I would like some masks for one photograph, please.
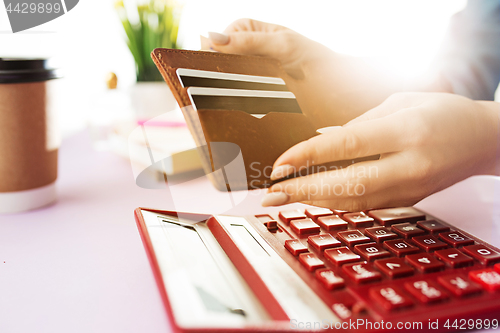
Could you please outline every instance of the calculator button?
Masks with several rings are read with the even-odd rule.
[[[302,253],[308,252],[308,248],[298,240],[296,239],[292,240],[286,240],[285,243],[285,247],[292,255],[296,256]]]
[[[397,278],[406,276],[413,275],[414,271],[409,265],[405,264],[403,260],[399,258],[389,258],[385,259],[375,260],[375,266],[385,274],[391,278]]]
[[[390,253],[386,250],[382,248],[382,246],[375,243],[367,243],[369,244],[364,244],[356,245],[354,248],[355,252],[356,252],[362,256],[365,260],[370,261],[377,259],[385,258],[390,256]]]
[[[362,212],[358,212],[356,213],[347,213],[342,215],[342,219],[343,219],[350,223],[353,227],[358,228],[365,227],[369,227],[373,226],[374,220],[374,219],[366,215]]]
[[[360,256],[354,253],[347,247],[341,247],[333,249],[328,249],[324,251],[324,255],[329,261],[338,266],[348,263],[352,263],[360,260],[361,258]]]
[[[449,231],[451,229],[447,226],[446,226],[439,222],[434,220],[427,220],[425,221],[419,221],[417,222],[417,226],[424,230],[433,234],[435,234]]]
[[[322,268],[324,267],[324,263],[317,256],[312,253],[303,253],[299,255],[299,261],[311,272],[317,269]]]
[[[432,236],[418,236],[412,238],[413,243],[419,247],[427,252],[435,252],[433,251],[444,249],[448,247],[448,245]]]
[[[348,225],[348,223],[337,216],[335,215],[331,215],[333,216],[327,216],[319,217],[316,221],[319,225],[327,231],[340,230],[347,229]]]
[[[381,280],[381,274],[373,268],[371,264],[364,262],[356,263],[343,265],[342,268],[343,272],[346,274],[357,283],[366,283]]]
[[[425,215],[416,209],[412,207],[404,207],[400,208],[392,208],[388,209],[372,210],[368,212],[368,215],[372,217],[379,222],[382,226],[389,226],[395,223],[411,222],[415,222],[427,219],[426,218]]]
[[[267,227],[268,230],[272,232],[277,230],[278,229],[278,225],[276,221],[268,221],[263,224]]]
[[[478,245],[465,246],[462,250],[474,258],[479,261],[484,265],[489,265],[500,261],[500,254],[493,250],[482,245],[478,244]]]
[[[469,245],[473,245],[474,241],[468,237],[460,233],[455,231],[451,231],[451,232],[440,233],[438,237],[450,245],[454,246],[452,247],[457,247]]]
[[[349,212],[345,210],[333,209],[332,210],[335,215],[340,215],[338,216],[345,214],[343,213],[347,213]]]
[[[269,221],[273,221],[275,219],[273,218],[269,215],[265,214],[266,215],[257,215],[255,216],[260,222],[265,223]]]
[[[393,286],[386,286],[384,287],[377,287],[369,289],[369,294],[371,298],[375,300],[385,309],[390,311],[396,309],[413,306],[413,302],[397,287]]]
[[[341,319],[345,320],[352,317],[352,312],[345,304],[341,303],[336,303],[332,305],[332,308],[335,312]]]
[[[481,292],[482,288],[477,284],[471,281],[461,274],[450,274],[452,275],[440,276],[437,279],[440,284],[455,295],[459,297],[466,296],[472,294]]]
[[[321,252],[322,251],[326,249],[331,248],[337,247],[341,245],[341,242],[339,241],[329,234],[324,234],[320,235],[310,236],[308,238],[308,242],[312,247]]]
[[[378,243],[381,243],[387,240],[398,238],[398,235],[391,231],[387,228],[386,227],[379,226],[377,227],[366,228],[365,230],[365,234],[374,240]]]
[[[414,281],[405,283],[405,288],[416,298],[422,303],[426,303],[437,302],[442,301],[448,298],[448,295],[439,287],[437,283],[429,280],[418,280]]]
[[[383,243],[384,247],[395,255],[399,257],[402,257],[409,254],[412,254],[420,252],[419,248],[416,247],[402,240],[390,240]]]
[[[391,230],[403,237],[407,239],[411,238],[412,237],[421,235],[425,234],[425,231],[419,228],[415,225],[408,223],[403,223],[399,224],[394,224],[391,226]]]
[[[338,232],[337,234],[338,238],[347,245],[352,246],[363,243],[370,242],[371,240],[360,232],[359,230],[350,230],[348,231]]]
[[[440,261],[431,255],[424,253],[418,253],[416,254],[409,255],[405,257],[405,258],[408,263],[422,273],[426,273],[438,271],[444,269],[445,267],[444,263]]]
[[[293,231],[299,235],[318,233],[320,232],[320,227],[310,219],[306,218],[307,219],[293,220],[290,222],[290,226]]]
[[[309,208],[305,210],[305,214],[310,218],[316,221],[318,217],[324,216],[333,215],[333,213],[330,209],[324,208],[317,207],[313,208]]]
[[[438,258],[444,262],[449,266],[453,268],[458,268],[473,265],[473,259],[456,249],[452,248],[451,249],[439,250],[434,253]]]
[[[317,270],[315,274],[317,279],[325,286],[325,288],[329,290],[334,289],[342,288],[344,285],[344,279],[337,275],[333,270],[329,269],[320,269],[322,270]]]
[[[344,320],[350,318],[353,314],[358,306],[356,305],[359,304],[358,300],[353,297],[350,293],[345,290],[340,290],[335,293],[335,298],[337,302],[332,305],[332,308],[339,317]]]
[[[495,291],[500,290],[500,274],[494,270],[490,268],[491,269],[487,269],[472,271],[469,272],[469,278],[483,286],[483,288],[489,291]]]
[[[283,221],[287,223],[291,223],[289,222],[296,219],[303,219],[308,217],[303,213],[297,210],[291,210],[289,211],[281,211],[279,214],[279,218]]]

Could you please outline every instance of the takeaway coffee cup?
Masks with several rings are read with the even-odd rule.
[[[49,92],[52,80],[59,77],[58,71],[50,67],[48,61],[43,59],[12,59],[0,58],[0,213],[9,213],[20,212],[45,206],[55,201],[56,197],[55,183],[57,175],[58,134],[55,127],[51,97]]]

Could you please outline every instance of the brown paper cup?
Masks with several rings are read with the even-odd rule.
[[[46,68],[46,60],[12,60],[0,59],[0,213],[15,213],[37,208],[50,204],[56,200],[56,192],[55,183],[57,176],[57,162],[58,144],[50,102],[49,88],[52,80],[58,76],[54,70]]]

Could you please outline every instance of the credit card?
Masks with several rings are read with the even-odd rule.
[[[195,87],[190,87],[187,91],[193,107],[197,110],[203,109],[224,110],[237,110],[246,112],[257,118],[261,118],[271,112],[294,113],[302,113],[293,93],[288,91],[270,91],[248,90],[226,89]]]
[[[204,87],[217,88],[236,89],[255,90],[278,91],[289,91],[283,79],[274,77],[257,76],[207,71],[190,69],[178,68],[176,72],[183,87]]]

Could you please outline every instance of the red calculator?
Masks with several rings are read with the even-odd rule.
[[[412,207],[351,212],[310,207],[306,209],[252,216],[202,215],[137,208],[135,216],[166,310],[176,332],[256,332],[331,331],[340,329],[355,332],[377,332],[395,330],[426,332],[449,332],[467,329],[495,329],[499,327],[500,311],[500,250],[469,234]]]

